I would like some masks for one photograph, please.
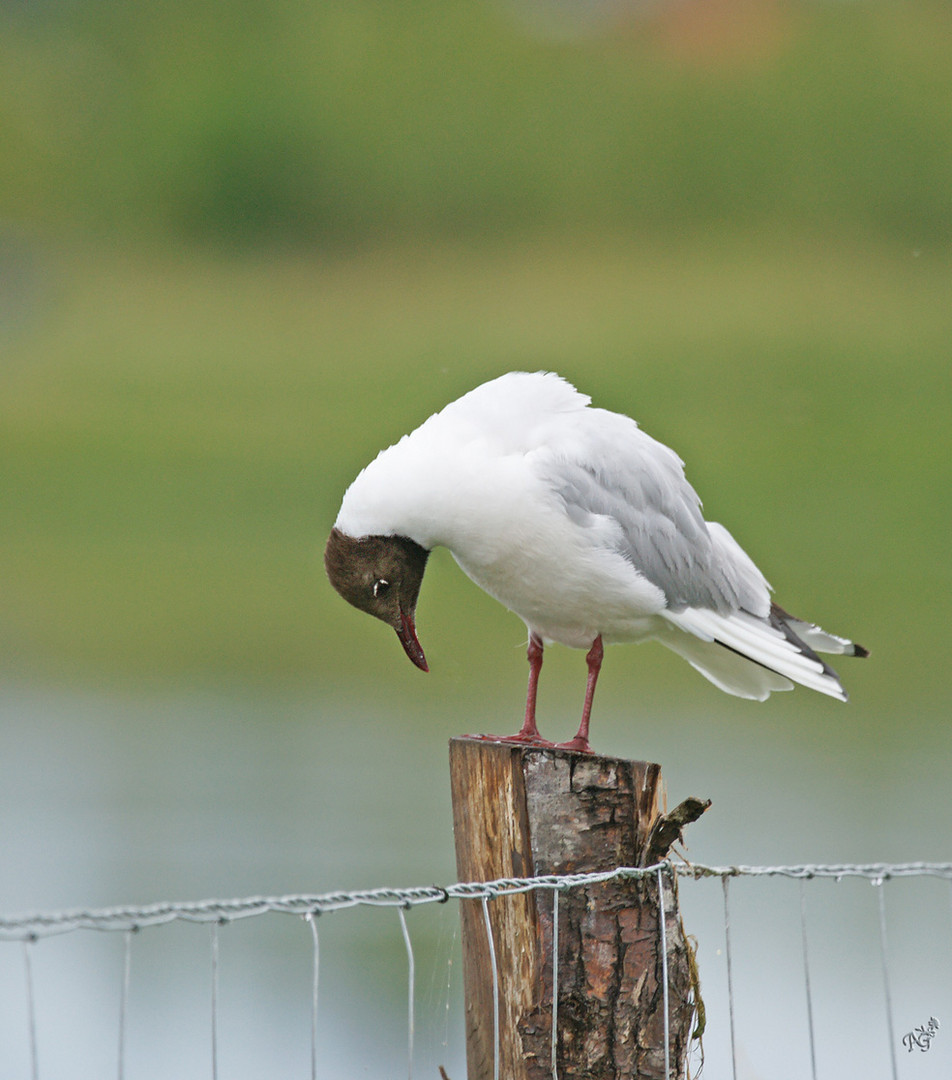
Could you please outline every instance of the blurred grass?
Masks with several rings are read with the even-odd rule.
[[[126,252],[83,246],[35,260],[32,319],[6,347],[0,381],[0,578],[4,583],[0,666],[8,677],[64,681],[337,684],[355,680],[420,693],[417,677],[385,629],[346,607],[323,581],[320,552],[345,485],[376,451],[478,381],[512,368],[556,368],[605,406],[629,413],[683,456],[710,518],[726,523],[768,574],[782,604],[872,647],[874,658],[846,673],[850,686],[882,704],[942,695],[945,680],[934,642],[944,639],[950,515],[949,353],[952,310],[948,259],[883,243],[859,246],[773,232],[641,245],[595,236],[520,242],[386,248],[317,257]],[[418,616],[433,670],[427,693],[522,682],[521,624],[467,582],[446,557],[433,559]],[[690,681],[681,661],[669,663],[648,648],[637,677],[663,692],[669,680]]]
[[[948,592],[950,263],[952,232],[952,6],[933,0],[896,4],[703,0],[625,5],[364,1],[94,3],[0,6],[0,576],[0,669],[12,677],[69,682],[355,683],[418,695],[420,682],[385,631],[344,607],[324,584],[319,552],[346,483],[378,450],[478,381],[512,368],[554,368],[679,451],[712,519],[722,519],[766,570],[782,604],[871,646],[875,659],[846,681],[882,703],[943,697],[943,672],[935,660]],[[521,682],[520,625],[435,556],[419,613],[433,696]],[[683,663],[657,654],[629,660],[659,688],[684,680]]]
[[[586,19],[599,5],[565,3],[377,0],[282,0],[266,5],[169,0],[160,5],[102,3],[6,5],[0,10],[0,191],[6,216],[50,227],[247,244],[275,238],[296,244],[349,245],[355,240],[537,232],[565,226],[645,231],[667,236],[718,222],[747,225],[792,220],[936,246],[952,240],[952,64],[952,9],[940,0],[901,3],[780,3],[773,0],[681,0],[677,3],[604,5],[602,20]]]

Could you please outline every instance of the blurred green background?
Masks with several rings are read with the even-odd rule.
[[[524,3],[284,3],[274,5],[50,3],[2,8],[0,122],[3,504],[3,664],[10,676],[64,681],[347,681],[347,665],[417,688],[415,672],[395,672],[385,643],[326,591],[316,556],[344,486],[370,455],[475,382],[511,368],[554,368],[679,450],[713,517],[722,517],[759,559],[789,605],[871,641],[877,660],[857,677],[877,701],[940,693],[945,673],[931,661],[947,594],[949,273],[952,232],[952,12],[946,4],[778,4],[723,0],[642,6]],[[438,626],[435,660],[464,656],[478,686],[500,660],[485,635],[498,616],[467,584],[435,570],[421,618]]]
[[[342,603],[324,581],[320,553],[346,483],[379,450],[477,382],[510,369],[553,369],[679,451],[712,519],[724,522],[767,573],[783,606],[870,647],[871,660],[838,665],[854,700],[846,707],[800,690],[759,705],[727,698],[656,645],[610,651],[592,729],[600,751],[661,760],[673,796],[713,794],[716,808],[695,828],[692,856],[703,861],[948,857],[950,740],[944,660],[950,576],[952,246],[952,8],[948,4],[715,0],[586,4],[569,0],[123,3],[48,1],[0,6],[0,655],[7,823],[3,907],[105,903],[165,896],[414,882],[453,877],[444,740],[463,731],[513,728],[525,689],[524,627],[460,575],[445,551],[432,558],[417,616],[432,673],[413,670],[390,632]],[[582,655],[551,649],[541,690],[543,732],[569,737],[584,688]],[[180,836],[197,827],[208,835],[185,855]],[[182,832],[155,826],[180,812]]]

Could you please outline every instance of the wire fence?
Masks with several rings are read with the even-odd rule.
[[[485,899],[534,891],[560,891],[615,880],[636,880],[655,876],[659,871],[683,878],[781,877],[801,880],[862,878],[877,886],[893,878],[934,877],[952,881],[952,863],[917,862],[894,864],[809,864],[785,866],[713,866],[665,861],[646,868],[618,867],[605,872],[525,878],[502,878],[493,881],[424,886],[276,896],[257,896],[237,899],[182,902],[160,902],[148,905],[79,909],[0,916],[0,940],[35,940],[41,937],[84,929],[107,931],[135,930],[174,921],[226,923],[271,912],[307,917],[358,906],[409,908],[452,900]]]
[[[193,1075],[220,1076],[221,938],[227,926],[263,915],[289,915],[304,923],[309,935],[298,947],[307,950],[310,967],[308,1065],[311,1080],[338,1075],[326,1064],[318,1011],[322,1003],[321,916],[351,908],[395,908],[397,934],[405,953],[406,1032],[404,1065],[391,1067],[387,1075],[421,1076],[416,1045],[419,997],[417,951],[406,914],[413,909],[471,902],[481,904],[492,959],[496,1080],[499,1076],[499,996],[505,992],[504,979],[496,968],[489,908],[494,899],[523,892],[550,893],[557,928],[559,898],[568,891],[612,880],[675,877],[682,882],[719,881],[720,898],[682,890],[685,924],[698,937],[702,985],[711,1029],[704,1074],[738,1080],[763,1075],[753,1057],[764,1015],[760,998],[777,997],[776,1007],[787,1029],[802,1027],[795,1066],[776,1036],[772,1076],[880,1076],[901,1080],[909,1060],[928,1061],[933,1072],[916,1071],[916,1077],[952,1075],[950,1051],[938,1053],[941,1010],[952,1001],[952,863],[859,864],[774,866],[713,866],[666,862],[645,868],[620,867],[603,873],[501,879],[490,882],[154,904],[0,916],[0,954],[10,999],[13,968],[20,967],[19,1031],[0,1015],[0,1077],[44,1078],[44,1035],[58,1041],[55,1019],[42,1014],[37,952],[44,939],[90,930],[122,936],[121,958],[117,972],[118,1008],[113,1024],[114,1074],[121,1080],[132,1077],[129,1055],[130,1011],[136,987],[136,936],[144,929],[178,922],[207,924],[206,969],[209,981],[208,1046]],[[857,878],[875,889],[874,919],[847,913],[846,924],[859,929],[858,946],[841,966],[842,984],[830,990],[829,942],[841,931],[817,925],[831,906],[829,898],[808,898],[810,882],[846,882]],[[895,946],[884,886],[895,880],[944,881],[946,926],[940,927],[934,913],[924,917],[917,897],[904,904]],[[756,944],[750,927],[786,903],[763,893],[766,878],[797,883],[795,914],[767,936],[767,950]],[[945,974],[945,984],[908,966],[910,939],[922,960]],[[857,1071],[845,1071],[830,1042],[844,1044]],[[553,1037],[557,1021],[558,967],[553,965]],[[765,990],[779,969],[782,992]],[[755,892],[738,897],[736,889],[745,878]],[[701,1066],[700,1051],[687,1064],[693,1076]],[[878,954],[877,977],[870,978],[869,958]],[[934,995],[934,1008],[919,1004],[923,993]],[[558,1080],[554,1037],[551,1073]]]

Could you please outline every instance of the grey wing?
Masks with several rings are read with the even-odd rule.
[[[752,561],[721,525],[705,522],[697,494],[685,477],[682,461],[672,450],[643,433],[632,419],[602,410],[588,409],[584,430],[559,453],[552,452],[543,466],[544,477],[574,522],[612,537],[612,544],[643,576],[664,592],[669,609],[676,611],[690,607],[710,608],[724,614],[741,609],[763,616],[769,609],[769,586]]]

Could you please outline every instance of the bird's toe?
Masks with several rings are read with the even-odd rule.
[[[590,754],[594,754],[588,739],[577,736],[570,740],[554,744],[556,749],[566,750]]]

